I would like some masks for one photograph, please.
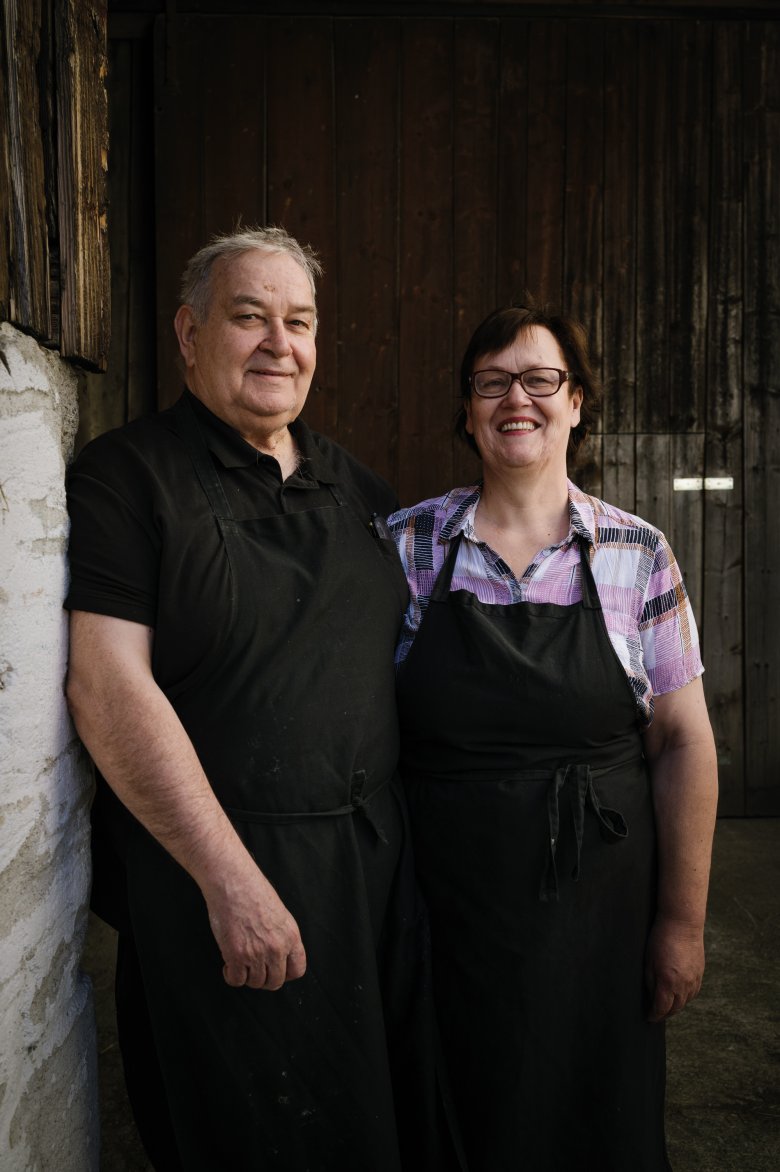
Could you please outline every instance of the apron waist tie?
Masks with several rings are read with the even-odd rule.
[[[376,795],[386,788],[393,777],[388,778],[367,795],[362,793],[366,778],[366,770],[358,770],[352,776],[350,790],[350,803],[326,811],[266,812],[225,807],[225,811],[232,819],[257,824],[284,824],[357,814],[364,816],[381,842],[388,845],[388,837],[371,810],[371,802]]]
[[[558,901],[559,895],[556,859],[560,829],[560,794],[563,789],[567,789],[576,843],[576,862],[571,877],[576,881],[580,879],[582,845],[584,830],[585,808],[590,808],[598,820],[602,839],[609,843],[614,843],[627,838],[628,829],[622,814],[601,805],[594,789],[590,765],[569,765],[558,767],[551,778],[547,790],[548,848],[540,886],[539,899],[544,902]]]

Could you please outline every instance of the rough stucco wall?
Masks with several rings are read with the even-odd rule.
[[[67,715],[63,695],[67,648],[65,616],[62,607],[66,581],[67,516],[63,481],[77,422],[77,378],[67,364],[4,322],[0,326],[0,762],[0,1152],[1,1172],[91,1172],[98,1167],[97,1079],[91,986],[78,967],[86,928],[89,879],[88,814],[91,780],[86,760]]]

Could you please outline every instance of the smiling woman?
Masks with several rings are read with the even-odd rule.
[[[455,430],[482,456],[483,481],[395,514],[389,519],[408,576],[410,600],[397,653],[403,772],[411,808],[416,864],[431,916],[437,1008],[471,1172],[524,1165],[554,1172],[665,1172],[663,1021],[698,993],[703,967],[703,926],[716,795],[714,746],[702,694],[697,634],[679,569],[663,535],[646,522],[581,492],[567,478],[567,455],[584,442],[598,409],[599,395],[581,325],[534,308],[512,306],[493,312],[472,336],[461,367],[462,407]]]

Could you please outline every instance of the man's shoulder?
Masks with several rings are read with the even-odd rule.
[[[335,477],[338,485],[348,492],[357,492],[365,501],[373,512],[386,516],[396,508],[398,503],[396,493],[385,479],[366,465],[339,443],[303,424],[309,439],[328,466]]]
[[[130,464],[136,467],[147,464],[160,468],[160,460],[166,453],[174,458],[184,451],[175,423],[175,408],[170,408],[142,417],[102,433],[84,445],[71,466],[71,473],[88,473],[97,474],[101,469],[109,473],[112,469],[125,468]]]

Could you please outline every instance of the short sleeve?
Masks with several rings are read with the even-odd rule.
[[[680,569],[671,549],[663,534],[658,533],[652,563],[645,588],[639,627],[644,666],[654,694],[659,695],[679,689],[701,675],[704,669],[701,660],[697,627]]]
[[[70,610],[83,610],[155,626],[160,554],[160,542],[154,526],[151,493],[143,465],[121,444],[112,443],[110,434],[87,446],[72,467],[67,478],[68,508],[71,526],[69,543],[70,585],[64,606]]]

